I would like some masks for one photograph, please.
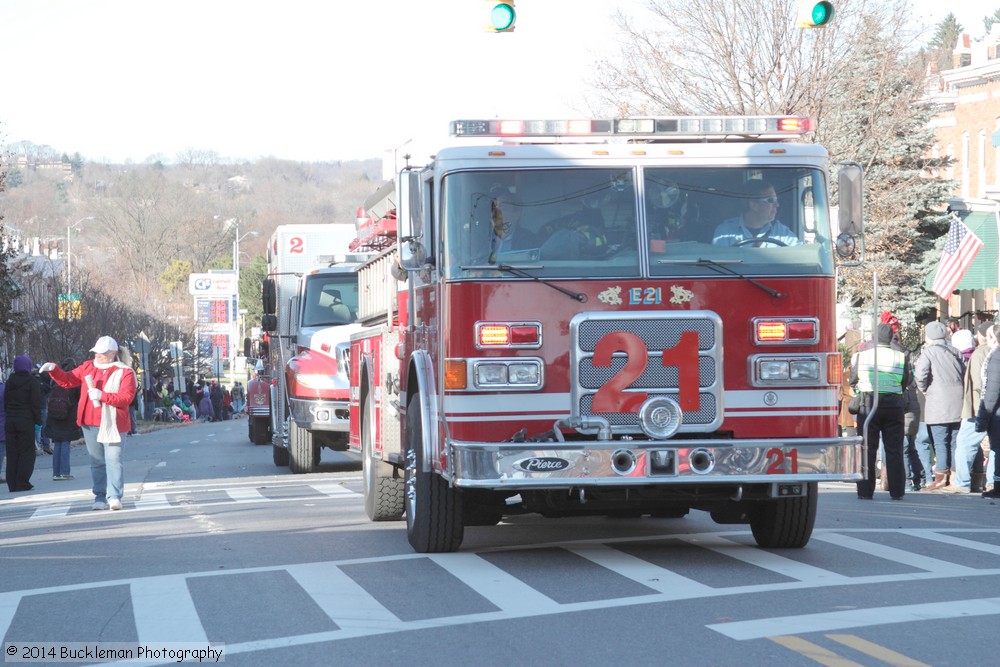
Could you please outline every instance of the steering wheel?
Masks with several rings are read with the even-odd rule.
[[[787,247],[788,244],[781,240],[773,237],[765,236],[760,237],[756,237],[749,239],[745,239],[736,243],[733,247],[740,247],[751,244],[760,243],[772,243],[781,247]]]

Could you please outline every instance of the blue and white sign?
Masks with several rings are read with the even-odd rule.
[[[237,294],[238,284],[235,273],[193,273],[189,275],[189,293],[196,296],[229,296]]]

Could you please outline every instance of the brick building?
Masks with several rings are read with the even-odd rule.
[[[948,206],[984,241],[984,246],[947,304],[940,300],[939,309],[943,315],[962,316],[964,326],[973,326],[977,311],[993,314],[998,310],[997,295],[1000,248],[997,231],[1000,207],[1000,24],[995,24],[983,39],[974,42],[968,34],[961,34],[952,53],[953,68],[939,72],[932,66],[927,76],[925,101],[936,111],[931,124],[935,131],[934,156],[951,156],[953,163],[945,172],[931,175],[955,180],[957,184]],[[928,277],[927,287],[933,279],[933,275]]]

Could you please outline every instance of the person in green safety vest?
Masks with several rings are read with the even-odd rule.
[[[906,473],[904,463],[905,405],[904,390],[911,382],[912,370],[907,352],[892,347],[893,330],[888,324],[880,323],[876,329],[876,345],[867,346],[853,356],[850,374],[850,383],[863,397],[857,419],[858,432],[863,433],[862,429],[874,403],[876,360],[878,372],[878,403],[868,427],[866,445],[866,478],[857,483],[858,498],[873,499],[875,487],[876,461],[881,436],[885,451],[885,465],[889,492],[892,500],[901,500],[905,493]]]

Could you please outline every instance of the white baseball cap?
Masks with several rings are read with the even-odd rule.
[[[97,341],[94,347],[90,351],[97,353],[117,352],[119,348],[117,343],[111,336],[102,336]]]

